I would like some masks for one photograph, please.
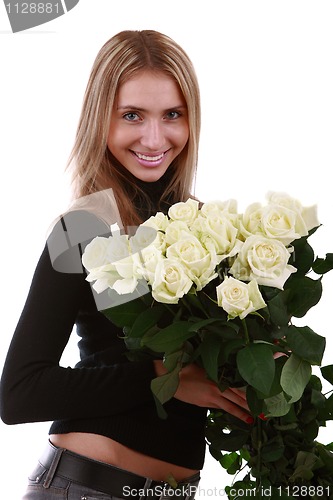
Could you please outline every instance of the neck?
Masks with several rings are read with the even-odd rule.
[[[167,170],[161,178],[154,182],[147,182],[137,179],[135,179],[134,183],[137,189],[133,200],[137,210],[142,219],[145,220],[158,211],[166,212],[172,203],[171,196],[165,197],[163,196],[172,178],[172,171]]]

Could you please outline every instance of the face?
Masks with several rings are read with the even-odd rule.
[[[188,140],[189,132],[187,109],[184,98],[176,82],[170,77],[162,73],[155,73],[143,71],[120,86],[112,114],[108,139],[108,148],[116,159],[131,173],[138,179],[148,182],[157,181],[166,171],[172,162],[184,148]]]

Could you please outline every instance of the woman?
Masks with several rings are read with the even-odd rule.
[[[166,482],[178,482],[178,498],[193,498],[205,452],[204,428],[207,408],[222,408],[250,424],[252,420],[243,393],[227,389],[222,394],[197,365],[186,366],[181,373],[179,386],[174,398],[166,404],[168,419],[158,418],[150,386],[151,380],[166,371],[161,360],[129,362],[124,354],[125,346],[117,328],[100,312],[79,260],[80,252],[90,237],[108,232],[107,224],[121,218],[122,225],[129,231],[158,210],[167,211],[169,204],[189,198],[197,163],[200,116],[199,90],[192,64],[183,50],[171,38],[154,31],[125,31],[111,38],[101,49],[92,68],[71,159],[74,195],[80,201],[54,227],[38,264],[27,300],[8,352],[1,383],[1,417],[8,424],[53,420],[48,447],[30,477],[25,500],[61,498],[78,499],[102,499],[135,497],[160,498],[161,493],[167,494]],[[59,362],[74,325],[81,339],[79,343],[81,360],[74,368],[60,367]],[[103,193],[116,204],[107,213],[98,193]]]

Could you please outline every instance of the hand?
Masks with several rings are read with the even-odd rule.
[[[247,404],[245,392],[234,388],[229,388],[222,392],[220,390],[216,384],[208,379],[204,370],[196,364],[189,364],[180,371],[180,380],[179,385],[174,397],[179,400],[187,403],[202,407],[221,409],[227,412],[249,424],[253,423],[254,419],[249,413],[249,408]],[[158,376],[162,375],[166,373],[166,369],[161,361],[155,361],[155,368]]]

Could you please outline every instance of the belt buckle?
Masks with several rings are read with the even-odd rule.
[[[161,494],[159,494],[155,493],[156,483],[156,482],[149,478],[145,478],[145,483],[142,489],[142,493],[143,493],[139,498],[139,500],[161,500],[164,498],[169,498],[164,496],[165,486],[166,483],[160,482],[162,483],[158,486],[161,490]]]
[[[161,492],[160,495],[157,491],[154,495],[151,486],[154,481],[147,477],[143,489],[143,495],[140,496],[139,500],[168,500],[171,498],[178,500],[193,500],[195,496],[198,486],[198,482],[180,483],[175,489],[167,482],[162,483],[156,488],[159,488]]]
[[[174,489],[168,482],[164,483],[162,494],[156,500],[167,500],[171,498],[178,500],[193,500],[195,496],[197,490],[198,484],[192,483],[191,482],[185,483],[181,483]],[[168,493],[170,490],[170,494]]]

